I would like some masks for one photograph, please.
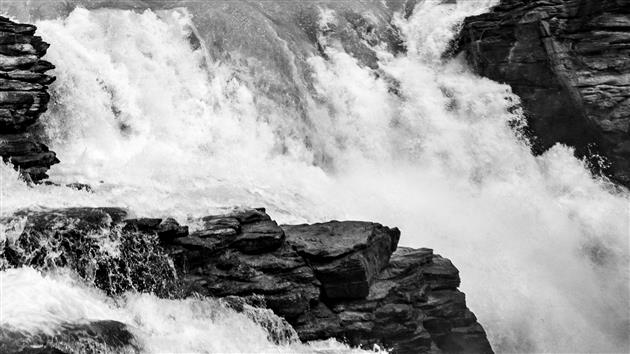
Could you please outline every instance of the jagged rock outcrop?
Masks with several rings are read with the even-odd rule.
[[[630,186],[630,59],[630,0],[503,0],[488,13],[466,19],[459,41],[459,48],[465,51],[470,63],[480,74],[497,81],[508,83],[521,98],[532,130],[536,138],[534,144],[539,153],[558,142],[576,147],[576,152],[581,155],[597,152],[606,156],[611,164],[607,172],[613,179]]]
[[[457,269],[447,260],[427,249],[398,248],[399,230],[368,222],[336,221],[311,225],[279,225],[261,209],[235,210],[224,215],[207,216],[199,220],[197,229],[190,231],[172,219],[129,219],[125,210],[114,208],[74,208],[60,210],[24,211],[2,220],[7,236],[5,244],[0,246],[0,268],[27,264],[44,269],[62,266],[73,268],[85,279],[115,295],[129,289],[156,292],[160,296],[179,297],[193,293],[226,299],[236,310],[244,303],[262,304],[289,321],[303,341],[337,338],[352,345],[370,347],[375,344],[392,349],[394,353],[429,353],[441,352],[492,353],[484,331],[466,305],[464,294],[457,290],[460,281]],[[105,241],[119,244],[120,252],[113,254],[101,246]]]
[[[50,62],[40,59],[45,55],[49,45],[38,36],[34,35],[36,27],[32,25],[15,23],[4,17],[0,16],[0,154],[5,162],[10,161],[14,166],[22,171],[24,176],[33,181],[39,181],[47,177],[46,173],[50,166],[59,162],[54,152],[51,151],[28,130],[35,124],[42,113],[46,111],[50,97],[47,91],[47,87],[55,78],[45,73],[55,67]]]

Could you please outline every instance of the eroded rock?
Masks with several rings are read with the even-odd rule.
[[[405,248],[397,249],[400,232],[375,223],[350,221],[342,222],[336,221],[311,225],[282,225],[285,236],[279,248],[260,247],[254,252],[244,252],[236,241],[243,237],[254,239],[265,237],[246,226],[262,222],[266,226],[270,218],[260,216],[258,221],[251,222],[240,216],[243,210],[229,215],[203,218],[206,230],[199,230],[166,246],[177,260],[191,291],[216,297],[262,298],[268,308],[287,319],[303,341],[336,338],[356,346],[370,348],[375,344],[392,349],[394,353],[423,353],[443,351],[457,353],[492,353],[483,329],[472,312],[467,309],[464,294],[457,290],[460,282],[458,271],[448,260],[436,255],[429,249],[416,250]]]
[[[460,48],[466,52],[469,61],[478,73],[494,80],[510,84],[514,92],[520,96],[533,134],[536,152],[542,152],[558,142],[575,147],[579,156],[601,153],[612,163],[606,171],[611,178],[630,186],[630,63],[630,0],[551,0],[543,1],[503,0],[488,13],[466,19],[459,41]]]
[[[47,170],[53,165],[59,162],[54,152],[50,151],[40,140],[30,132],[30,128],[36,123],[40,115],[46,111],[50,97],[47,91],[47,85],[51,84],[55,78],[44,73],[54,68],[52,64],[41,59],[45,55],[49,45],[38,36],[34,35],[36,27],[31,25],[15,23],[0,15],[0,154],[5,162],[10,162],[23,173],[26,179],[37,182],[47,178]]]
[[[442,351],[456,353],[492,353],[483,328],[466,305],[464,294],[457,289],[460,283],[458,271],[451,262],[427,249],[397,248],[400,232],[376,223],[351,221],[343,222],[336,221],[311,225],[278,225],[261,209],[240,209],[227,214],[205,217],[199,220],[200,229],[191,232],[172,219],[140,218],[129,219],[126,210],[114,208],[73,208],[55,210],[23,211],[1,220],[8,236],[0,254],[0,267],[29,265],[42,269],[68,266],[89,282],[111,294],[118,294],[130,290],[153,292],[162,297],[180,297],[194,294],[222,298],[231,307],[246,314],[269,328],[281,328],[280,332],[269,331],[270,339],[277,342],[287,338],[287,321],[303,341],[335,338],[355,346],[371,348],[375,345],[391,349],[393,353],[433,353]],[[284,318],[280,323],[268,323],[269,316],[257,316],[269,310]]]
[[[396,248],[400,235],[399,229],[390,229],[378,224],[363,222],[333,222],[310,225],[283,226],[287,236],[287,242],[303,256],[315,270],[318,278],[322,284],[326,297],[330,299],[347,298],[365,298],[369,292],[369,288],[374,278],[388,263],[390,255]]]

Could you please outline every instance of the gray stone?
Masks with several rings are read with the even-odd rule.
[[[521,97],[531,132],[534,151],[541,154],[556,143],[562,143],[576,148],[577,155],[590,157],[594,152],[607,157],[611,166],[601,166],[606,174],[618,182],[630,187],[630,151],[623,148],[630,137],[630,24],[630,3],[626,0],[555,0],[543,1],[503,0],[488,13],[467,18],[459,37],[458,48],[466,52],[468,60],[478,73],[491,79],[511,85],[513,91]]]
[[[323,285],[327,297],[331,299],[344,298],[364,298],[368,296],[370,286],[375,276],[387,265],[390,255],[396,248],[400,235],[399,229],[390,229],[379,224],[363,222],[333,222],[309,225],[282,226],[287,236],[287,242],[306,258],[316,271],[316,275]]]
[[[36,30],[35,26],[15,23],[5,18],[0,16],[0,154],[5,162],[11,162],[22,174],[27,181],[38,182],[48,177],[46,173],[50,166],[59,162],[54,152],[49,151],[47,147],[39,142],[37,137],[31,136],[28,132],[29,127],[36,123],[40,115],[46,111],[50,97],[47,91],[47,85],[54,81],[54,77],[44,74],[48,70],[53,69],[53,65],[40,59],[46,52],[48,45],[39,37],[33,35]]]

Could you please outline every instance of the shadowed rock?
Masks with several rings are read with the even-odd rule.
[[[494,80],[510,84],[514,92],[520,96],[533,134],[535,150],[542,153],[557,142],[575,147],[579,156],[588,156],[592,152],[601,153],[609,159],[610,165],[606,171],[609,176],[626,185],[630,185],[630,60],[630,0],[553,0],[543,1],[503,0],[488,13],[466,19],[459,41],[459,46],[466,54],[470,63],[478,73]]]
[[[45,54],[49,46],[38,36],[34,36],[36,26],[16,23],[0,16],[0,154],[5,162],[9,162],[21,170],[26,179],[37,182],[47,178],[47,170],[53,165],[59,162],[54,152],[50,151],[39,139],[31,134],[29,129],[36,123],[40,115],[46,111],[50,97],[47,91],[47,85],[51,84],[55,78],[44,73],[54,68],[52,64],[41,59]]]
[[[285,236],[278,247],[262,241],[254,248],[242,250],[237,240],[244,237],[251,240],[266,239],[265,235],[247,226],[259,223],[276,227],[261,209],[255,222],[242,217],[254,211],[238,211],[229,215],[214,216],[203,218],[205,227],[166,246],[174,257],[191,291],[216,297],[238,296],[244,298],[263,299],[267,307],[288,320],[303,341],[336,338],[356,346],[371,347],[376,344],[392,349],[394,353],[427,353],[441,350],[454,353],[492,353],[483,328],[466,306],[464,294],[457,290],[460,281],[457,269],[448,260],[436,255],[429,249],[414,250],[407,248],[396,250],[401,231],[374,223],[353,221],[347,222],[336,221],[311,225],[281,225]]]
[[[66,267],[73,269],[84,279],[111,294],[118,294],[131,290],[146,292],[154,292],[161,296],[174,296],[178,287],[175,272],[166,253],[159,245],[159,239],[157,234],[148,229],[141,231],[125,224],[126,211],[118,208],[69,208],[63,209],[36,211],[20,211],[10,217],[0,218],[0,222],[4,225],[7,237],[5,242],[0,243],[0,269],[4,266],[14,267],[29,266],[44,270]],[[132,226],[138,221],[130,221]]]
[[[390,255],[396,248],[400,235],[399,230],[386,228],[378,224],[363,222],[333,222],[310,225],[283,226],[287,236],[287,242],[303,256],[315,270],[316,274],[324,289],[325,295],[328,299],[349,298],[365,298],[369,292],[369,288],[375,276],[387,265]]]
[[[464,294],[457,290],[460,283],[458,271],[451,262],[427,249],[396,248],[401,232],[376,223],[352,221],[346,222],[335,221],[310,225],[278,225],[261,209],[239,209],[227,214],[203,217],[199,221],[201,228],[192,232],[172,219],[128,218],[125,210],[114,208],[72,208],[32,212],[24,211],[2,220],[8,236],[0,257],[0,266],[30,265],[44,270],[59,266],[74,268],[80,276],[111,294],[132,290],[155,292],[158,296],[177,297],[193,294],[224,298],[228,305],[258,321],[269,316],[257,316],[266,307],[285,319],[278,322],[261,321],[261,326],[268,328],[270,339],[277,342],[289,337],[285,321],[292,325],[301,340],[307,341],[333,338],[367,348],[377,345],[392,349],[392,353],[425,353],[442,351],[453,353],[492,353],[484,331],[466,305]],[[104,241],[120,245],[114,255],[102,251]]]

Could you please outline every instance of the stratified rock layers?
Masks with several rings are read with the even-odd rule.
[[[60,266],[75,268],[82,277],[112,294],[131,289],[154,292],[160,296],[178,297],[193,293],[226,299],[233,303],[236,296],[250,303],[260,303],[260,298],[271,309],[290,323],[304,341],[335,338],[356,346],[370,347],[376,344],[391,349],[396,353],[492,353],[483,328],[466,306],[465,295],[457,289],[460,283],[458,272],[451,262],[427,249],[397,248],[400,232],[376,223],[351,221],[335,221],[311,225],[278,225],[261,209],[236,210],[225,215],[209,216],[199,220],[200,227],[191,232],[172,219],[127,219],[125,210],[113,208],[73,208],[31,212],[23,211],[1,221],[6,225],[21,225],[14,231],[9,227],[7,241],[0,253],[0,267],[28,265],[44,269]],[[103,238],[120,243],[120,257],[102,252],[98,246]]]
[[[608,173],[613,179],[630,186],[630,59],[630,0],[547,0],[543,1],[503,0],[491,12],[466,19],[460,38],[460,46],[467,54],[469,61],[480,74],[497,81],[508,83],[521,98],[534,134],[536,148],[542,152],[558,142],[576,147],[578,154],[587,156],[592,150],[606,156],[611,163]]]
[[[40,58],[45,55],[49,45],[42,40],[40,36],[35,36],[36,27],[32,25],[14,23],[8,19],[0,16],[0,154],[5,162],[10,161],[14,166],[22,171],[24,176],[33,181],[39,181],[47,177],[46,173],[50,166],[59,162],[55,154],[33,136],[29,130],[37,121],[40,115],[46,111],[50,97],[47,91],[47,86],[54,81],[54,77],[44,74],[55,66]]]

